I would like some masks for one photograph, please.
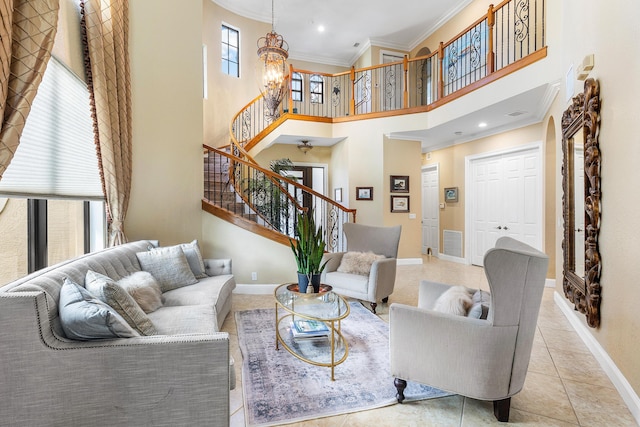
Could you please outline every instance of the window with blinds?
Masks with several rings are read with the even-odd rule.
[[[53,56],[48,64],[34,101],[23,132],[20,143],[11,162],[0,180],[0,197],[63,198],[90,200],[104,200],[98,168],[98,164],[93,132],[93,121],[91,116],[89,92],[86,84]]]

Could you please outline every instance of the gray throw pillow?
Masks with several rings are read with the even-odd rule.
[[[66,277],[61,288],[58,307],[62,328],[67,338],[78,340],[106,339],[134,337],[139,335],[115,310],[93,296],[85,289]]]
[[[197,283],[198,279],[194,275],[189,265],[183,250],[179,245],[176,246],[155,248],[145,252],[140,252],[136,253],[137,258],[141,266],[142,270],[147,271],[152,274],[159,284],[163,293],[175,289],[185,286]]]
[[[473,294],[472,298],[473,304],[466,316],[479,319],[487,319],[490,305],[490,293],[482,290],[478,290]]]
[[[157,331],[149,318],[127,291],[116,283],[112,278],[90,270],[86,272],[85,283],[85,287],[90,293],[117,311],[125,320],[129,325],[143,335],[156,335]]]
[[[187,243],[179,245],[182,249],[187,259],[190,268],[197,279],[207,278],[204,262],[197,240],[193,240],[191,243]]]

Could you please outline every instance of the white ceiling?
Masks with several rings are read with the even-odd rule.
[[[308,0],[274,0],[275,30],[288,41],[290,58],[339,66],[350,67],[369,45],[410,51],[449,19],[474,0],[405,0],[401,4],[388,0],[325,0],[313,3]],[[429,129],[391,132],[388,136],[395,139],[421,140],[422,151],[426,152],[542,121],[557,91],[557,85],[546,84]],[[272,2],[268,0],[211,0],[225,9],[251,19],[271,23],[272,15]],[[305,139],[315,146],[326,146],[334,144],[344,138],[321,138],[305,135],[281,135],[273,143],[298,144]],[[322,33],[317,30],[319,24],[326,28]],[[480,121],[488,125],[483,128],[478,128]]]
[[[370,44],[407,51],[412,49],[473,0],[405,0],[399,4],[389,0],[325,0],[318,2],[311,2],[307,0],[274,0],[275,30],[288,42],[290,58],[295,59],[350,67]],[[241,16],[268,23],[272,23],[272,2],[268,0],[211,0],[222,7]],[[318,32],[318,25],[324,26],[324,32]]]

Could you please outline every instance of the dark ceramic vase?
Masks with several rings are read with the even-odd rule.
[[[300,293],[307,293],[309,283],[309,279],[307,275],[302,273],[298,273],[298,288]],[[320,287],[320,280],[321,274],[315,274],[311,276],[311,283],[314,293],[319,293]]]

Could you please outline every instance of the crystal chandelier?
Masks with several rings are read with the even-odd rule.
[[[265,101],[266,115],[269,120],[274,121],[278,116],[278,107],[282,100],[286,91],[285,78],[287,70],[286,61],[288,57],[288,45],[281,35],[277,34],[274,29],[274,0],[272,0],[272,30],[257,41],[258,48],[257,53],[259,57],[262,70],[262,80],[260,84],[260,90]]]

